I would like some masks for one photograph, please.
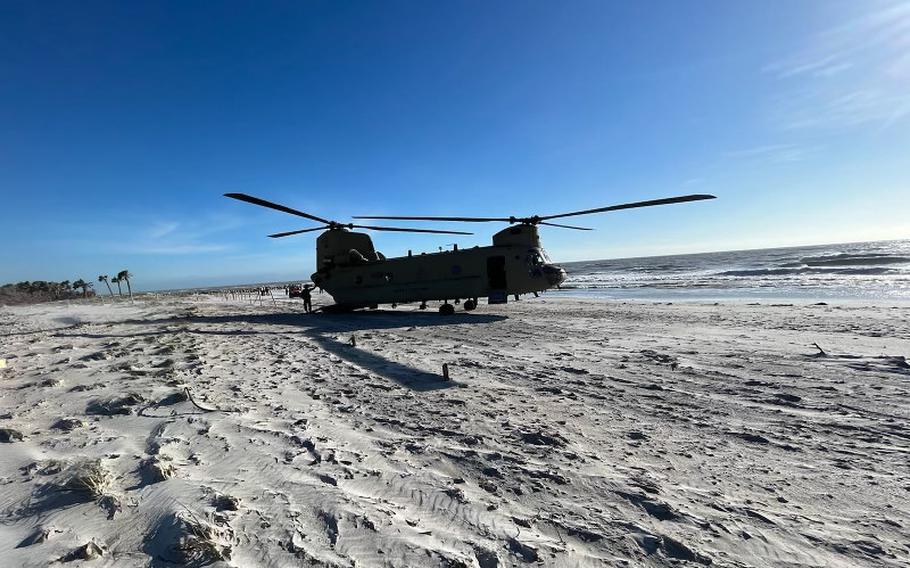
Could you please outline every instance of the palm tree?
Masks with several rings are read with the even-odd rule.
[[[61,292],[68,295],[68,292],[71,288],[71,284],[69,280],[61,281],[57,286],[58,288],[58,294]],[[55,296],[59,299],[59,295]]]
[[[132,276],[127,270],[123,270],[118,273],[117,278],[121,281],[125,281],[128,287],[128,291],[130,299],[132,300],[132,295],[131,290],[130,279]]]
[[[118,285],[118,295],[122,297],[122,290],[119,278],[115,277],[110,278],[110,281]]]
[[[98,276],[98,280],[99,282],[103,282],[107,285],[111,298],[113,295],[112,290],[109,283],[109,277],[106,275],[100,275]]]
[[[72,289],[74,290],[81,289],[82,291],[83,298],[87,297],[88,289],[93,287],[92,283],[85,282],[82,278],[72,283]]]

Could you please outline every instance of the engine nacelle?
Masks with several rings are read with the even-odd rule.
[[[324,232],[317,239],[316,245],[317,251],[317,272],[335,266],[343,266],[357,263],[358,259],[372,260],[378,258],[371,239],[368,234],[336,229]]]
[[[541,248],[538,231],[536,225],[524,224],[517,224],[508,227],[494,234],[492,241],[494,246],[505,246],[514,245],[525,246],[531,248]]]

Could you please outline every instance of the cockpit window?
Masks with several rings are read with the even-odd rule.
[[[542,269],[546,262],[546,261],[540,250],[536,249],[529,249],[526,258],[529,273],[532,277],[536,277],[542,275]]]
[[[528,265],[533,268],[542,266],[547,262],[539,250],[535,249],[530,249],[526,257]]]

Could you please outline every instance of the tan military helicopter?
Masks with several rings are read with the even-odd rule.
[[[226,193],[226,197],[273,209],[319,222],[322,226],[267,235],[276,238],[316,231],[324,231],[317,239],[317,271],[310,277],[313,283],[330,294],[336,303],[327,310],[332,311],[347,311],[387,304],[418,302],[423,310],[427,301],[441,301],[440,314],[449,315],[456,311],[452,303],[463,301],[464,310],[471,311],[477,307],[479,298],[486,297],[490,304],[506,303],[509,296],[539,292],[559,286],[566,278],[565,270],[551,262],[540,243],[537,225],[544,225],[579,230],[593,230],[589,228],[549,222],[553,219],[627,209],[711,199],[715,196],[699,194],[636,202],[545,216],[515,217],[360,216],[354,219],[463,222],[505,222],[511,225],[493,235],[491,246],[449,250],[390,258],[375,250],[370,236],[349,229],[465,235],[473,234],[460,231],[390,227],[339,223],[242,193]]]

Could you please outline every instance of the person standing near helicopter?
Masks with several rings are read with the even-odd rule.
[[[311,293],[313,289],[308,283],[301,289],[300,296],[303,300],[304,304],[304,309],[306,313],[312,313],[312,304]]]

